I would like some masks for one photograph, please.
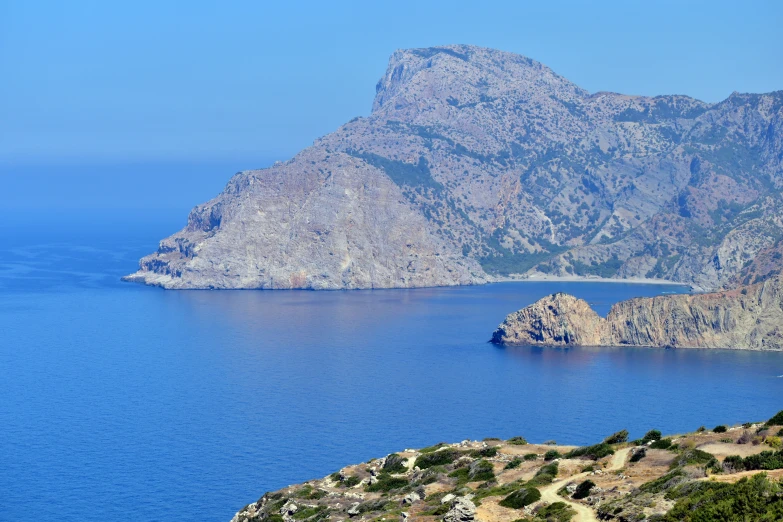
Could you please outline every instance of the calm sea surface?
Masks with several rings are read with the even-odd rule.
[[[782,407],[783,354],[643,349],[578,349],[498,348],[486,342],[504,315],[554,291],[568,291],[586,299],[604,314],[617,299],[682,291],[682,287],[571,283],[513,283],[464,288],[341,292],[167,291],[118,282],[174,227],[128,220],[111,223],[85,217],[81,223],[40,222],[21,227],[4,225],[0,247],[0,520],[55,519],[64,521],[155,520],[228,521],[237,510],[266,491],[327,474],[343,466],[406,448],[471,438],[524,436],[531,440],[591,443],[623,427],[636,436],[653,427],[668,432],[767,418]]]

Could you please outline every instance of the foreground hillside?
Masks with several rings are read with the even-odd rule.
[[[764,350],[783,350],[783,276],[775,276],[761,283],[709,294],[683,295],[668,295],[651,298],[637,298],[619,302],[612,306],[606,318],[601,317],[584,301],[567,294],[559,293],[544,298],[531,305],[509,315],[493,334],[491,342],[499,344],[608,346],[637,346],[695,348],[718,348]]]
[[[734,427],[719,426],[683,435],[663,437],[659,431],[651,430],[640,440],[628,441],[628,433],[623,430],[590,447],[560,446],[553,441],[543,444],[530,444],[521,437],[441,444],[419,450],[407,450],[342,469],[326,477],[268,493],[236,514],[232,522],[318,522],[323,520],[390,521],[418,520],[451,522],[576,521],[615,520],[619,522],[739,520],[775,522],[783,519],[783,452],[781,445],[783,411],[765,423],[750,423]]]
[[[192,210],[186,228],[161,242],[157,252],[140,260],[140,270],[126,279],[171,288],[369,288],[477,284],[499,274],[663,278],[709,289],[760,280],[780,271],[783,233],[783,117],[783,91],[766,94],[733,94],[721,103],[709,104],[681,95],[646,97],[603,92],[589,93],[538,62],[509,52],[456,45],[396,51],[377,87],[371,116],[352,120],[289,160],[267,169],[237,173],[220,196]]]

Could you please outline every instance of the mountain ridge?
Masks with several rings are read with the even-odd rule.
[[[780,262],[765,271],[752,266],[757,253],[777,250],[783,237],[783,207],[779,190],[783,185],[783,90],[765,94],[734,94],[713,105],[683,95],[635,96],[603,92],[591,94],[535,60],[508,52],[463,45],[396,50],[377,86],[371,115],[351,120],[287,161],[264,170],[239,172],[218,197],[194,209],[184,230],[162,241],[157,252],[140,260],[140,270],[125,279],[172,288],[308,288],[321,289],[407,287],[484,283],[496,276],[553,275],[667,279],[710,290],[777,274]],[[374,220],[376,200],[383,219]]]

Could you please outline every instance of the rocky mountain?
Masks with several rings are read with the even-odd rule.
[[[548,296],[525,308],[509,315],[493,334],[492,342],[498,344],[612,346],[642,346],[688,348],[716,348],[766,350],[783,350],[783,277],[777,276],[756,284],[716,293],[690,295],[668,295],[651,298],[636,298],[614,304],[605,319],[598,316],[585,301],[563,293]]]
[[[319,522],[326,521],[403,522],[407,521],[446,522],[576,522],[610,520],[617,522],[723,520],[779,521],[783,515],[783,485],[780,481],[783,464],[780,435],[783,411],[768,421],[730,427],[721,425],[708,432],[703,426],[695,432],[664,438],[659,430],[649,430],[641,439],[629,440],[629,433],[624,429],[591,446],[565,446],[554,443],[530,444],[521,435],[507,440],[494,438],[450,444],[444,443],[417,450],[409,449],[361,464],[345,467],[328,476],[268,492],[236,513],[231,522]]]
[[[396,51],[377,86],[371,116],[352,120],[287,161],[263,170],[240,172],[231,179],[223,193],[192,211],[185,229],[162,241],[157,252],[140,260],[140,270],[126,279],[173,288],[374,288],[482,283],[496,276],[543,274],[581,276],[666,278],[709,290],[759,280],[779,272],[783,218],[783,90],[767,94],[735,94],[714,105],[680,95],[646,97],[605,92],[589,93],[537,61],[516,54],[469,46],[451,46]]]

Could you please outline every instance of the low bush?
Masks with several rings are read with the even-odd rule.
[[[768,436],[765,441],[767,445],[775,449],[780,449],[783,444],[783,442],[779,436]]]
[[[696,429],[697,433],[702,433],[706,431],[706,427],[702,425],[697,430]]]
[[[436,451],[448,445],[447,443],[443,442],[442,442],[431,446],[423,448],[419,450],[419,453],[424,454],[431,453]]]
[[[541,496],[540,492],[534,488],[522,488],[512,493],[499,502],[499,505],[511,509],[520,509],[524,507],[540,500]]]
[[[660,440],[662,437],[661,431],[653,429],[647,432],[643,438],[639,441],[642,445],[653,441]]]
[[[585,498],[590,495],[590,490],[595,487],[595,483],[588,479],[579,484],[576,489],[571,498],[577,499],[581,499]]]
[[[494,446],[488,446],[488,447],[480,449],[470,451],[468,454],[472,457],[481,458],[492,457],[496,456],[498,452],[498,448]]]
[[[568,522],[576,515],[576,511],[571,508],[564,502],[556,502],[544,507],[537,512],[534,521],[559,522]]]
[[[562,455],[556,450],[548,450],[544,455],[544,460],[546,461],[550,461],[559,458],[561,458]]]
[[[407,471],[407,468],[404,463],[405,463],[406,459],[402,457],[395,453],[389,455],[386,459],[382,468],[383,471],[389,473],[402,473]]]
[[[614,453],[614,449],[608,444],[604,442],[596,445],[577,448],[565,454],[564,458],[573,458],[584,457],[593,460],[597,460]]]
[[[698,449],[688,449],[679,454],[670,466],[672,470],[682,466],[691,465],[711,467],[717,465],[717,461],[713,455]]]
[[[493,466],[491,462],[484,460],[480,460],[470,464],[468,476],[469,481],[489,481],[494,479],[495,477],[493,470]]]
[[[303,520],[308,519],[323,512],[327,510],[327,506],[323,505],[318,505],[320,506],[308,507],[299,510],[293,514],[293,518],[297,520]]]
[[[511,438],[506,441],[510,444],[515,445],[526,445],[528,444],[525,438],[520,436],[516,436]]]
[[[559,468],[558,463],[554,462],[541,467],[536,473],[533,479],[528,482],[528,485],[535,487],[551,484],[557,475]]]
[[[530,454],[525,454],[522,458],[524,459],[522,460],[529,461],[536,460],[538,459],[538,455],[534,453],[528,453]]]
[[[773,451],[767,450],[755,455],[750,455],[744,458],[736,455],[727,457],[724,461],[724,467],[728,470],[735,471],[766,470],[783,469],[783,450]]]
[[[664,439],[657,440],[648,446],[652,449],[662,449],[664,450],[672,448],[672,441],[668,437]]]
[[[629,433],[627,430],[622,430],[615,433],[606,438],[604,442],[608,444],[618,444],[627,442]]]
[[[382,473],[378,476],[378,480],[376,483],[368,485],[364,490],[368,492],[387,492],[405,487],[409,485],[409,482],[407,478],[399,477],[394,477],[386,473]]]
[[[712,429],[712,431],[715,433],[724,433],[727,431],[727,427],[724,425],[719,425]]]
[[[647,453],[647,452],[646,448],[641,448],[633,452],[629,460],[631,462],[637,462],[646,457]]]
[[[506,470],[518,468],[521,464],[523,460],[517,457],[508,462],[504,468]]]
[[[459,451],[452,449],[443,449],[436,451],[430,452],[419,455],[414,463],[414,467],[418,466],[421,469],[425,469],[433,466],[450,464],[462,455]]]
[[[357,485],[361,482],[361,479],[357,476],[347,476],[349,477],[345,477],[339,485],[342,487],[348,488],[353,487]]]
[[[781,410],[766,422],[766,425],[769,426],[773,425],[778,426],[783,426],[783,410]]]
[[[745,430],[737,440],[737,444],[745,444],[750,443],[753,439],[753,435],[750,431],[746,430]]]
[[[665,522],[726,520],[771,522],[783,520],[783,497],[780,484],[769,481],[763,473],[749,478],[744,478],[734,484],[714,482],[701,482],[685,496],[679,499],[663,519]]]

